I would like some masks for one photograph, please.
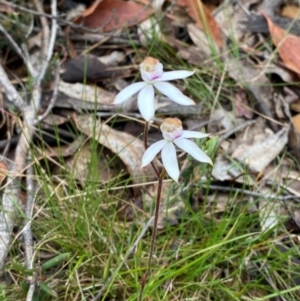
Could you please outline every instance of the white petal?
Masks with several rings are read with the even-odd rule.
[[[150,121],[154,116],[155,112],[155,106],[154,93],[154,89],[152,85],[148,85],[141,89],[141,90],[138,95],[138,104],[139,110],[141,114],[146,121]]]
[[[157,142],[156,142],[149,147],[148,148],[145,152],[142,158],[142,167],[147,166],[155,157],[162,149],[168,142],[165,140],[161,140]]]
[[[192,105],[196,103],[191,99],[186,96],[177,88],[171,84],[166,82],[154,82],[153,84],[158,90],[169,98],[173,101],[181,105]]]
[[[163,147],[162,152],[162,161],[167,173],[174,181],[178,182],[180,172],[179,171],[178,163],[177,159],[175,146],[174,146],[172,142],[169,142]]]
[[[120,104],[124,102],[140,90],[145,86],[148,84],[144,82],[136,82],[138,83],[134,83],[126,87],[117,94],[113,102],[113,104]]]
[[[173,141],[176,145],[189,154],[197,160],[201,162],[209,163],[209,164],[213,165],[212,161],[211,160],[197,145],[197,144],[192,141],[189,140],[184,138],[178,138]]]
[[[211,134],[206,134],[201,132],[193,131],[183,131],[183,132],[180,138],[204,138],[209,136]]]
[[[195,72],[196,71],[179,70],[178,71],[174,71],[164,72],[161,77],[154,80],[154,82],[167,81],[179,79],[183,79],[188,77],[194,74]]]

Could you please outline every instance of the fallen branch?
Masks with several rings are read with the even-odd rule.
[[[33,80],[33,87],[31,103],[27,106],[17,91],[11,83],[2,67],[0,65],[0,83],[3,87],[8,98],[21,112],[23,117],[23,121],[21,125],[22,132],[17,146],[15,152],[15,158],[11,168],[8,174],[8,181],[2,197],[2,209],[0,213],[0,277],[3,273],[3,270],[9,247],[11,235],[14,225],[14,221],[17,209],[20,205],[20,178],[25,168],[27,154],[34,130],[33,126],[40,107],[41,93],[41,83],[49,66],[50,61],[52,56],[57,32],[57,23],[55,17],[52,21],[51,35],[46,21],[42,21],[43,40],[47,47],[44,47],[40,57],[40,70],[34,70],[28,69]],[[52,0],[51,5],[51,14],[57,16],[57,0]],[[39,11],[43,8],[39,5],[39,1],[34,1]],[[22,57],[26,57],[24,54]]]
[[[0,238],[1,236],[0,245],[0,276],[2,276],[5,262],[8,252],[11,234],[14,226],[14,221],[17,207],[20,207],[20,202],[19,198],[20,190],[20,182],[19,177],[21,176],[26,164],[26,158],[28,150],[28,143],[31,139],[33,131],[32,124],[35,118],[35,114],[33,108],[27,107],[24,111],[23,117],[24,121],[24,125],[22,129],[22,133],[18,144],[16,148],[15,155],[15,159],[11,169],[8,174],[9,182],[6,186],[2,198],[2,209],[0,213]]]
[[[34,266],[34,261],[33,240],[31,224],[32,222],[33,216],[32,216],[35,198],[36,190],[34,186],[33,175],[33,169],[32,165],[28,167],[26,174],[26,189],[27,195],[25,211],[25,218],[23,232],[24,243],[25,249],[24,251],[25,255],[25,266],[27,270],[33,270]],[[36,286],[36,272],[33,272],[33,274],[27,276],[27,281],[30,285],[27,293],[26,301],[32,301]],[[28,162],[30,162],[31,157],[29,156]]]

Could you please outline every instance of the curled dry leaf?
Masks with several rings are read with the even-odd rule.
[[[72,84],[67,83],[63,81],[59,81],[59,91],[72,98],[80,99],[80,100],[88,102],[95,103],[95,99],[97,103],[102,104],[111,105],[116,95],[112,93],[100,88],[100,87],[89,85],[84,85],[80,83]]]
[[[126,166],[129,173],[132,177],[132,181],[135,183],[140,183],[146,180],[150,180],[154,179],[155,175],[151,165],[144,168],[141,168],[142,157],[145,151],[144,146],[142,141],[131,135],[127,133],[118,131],[113,129],[107,125],[103,124],[92,115],[81,115],[83,116],[74,115],[74,120],[78,129],[79,130],[90,137],[92,137],[105,147],[114,153],[117,154]]]
[[[286,31],[273,23],[273,21],[263,12],[261,12],[266,19],[268,23],[270,34],[274,43],[278,50],[278,52],[286,67],[291,70],[299,74],[300,74],[300,51],[299,53],[300,45],[300,37],[290,34]]]

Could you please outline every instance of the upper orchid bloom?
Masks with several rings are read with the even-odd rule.
[[[175,71],[163,72],[163,65],[156,59],[148,56],[140,65],[141,76],[144,81],[131,84],[118,93],[114,100],[113,104],[121,104],[127,100],[136,93],[139,92],[138,97],[138,107],[141,114],[146,121],[150,121],[154,117],[155,111],[155,105],[154,90],[153,86],[159,91],[173,101],[181,105],[191,105],[195,104],[193,100],[184,95],[180,90],[171,84],[166,82],[167,81],[179,79],[183,79],[192,75],[194,71],[179,70]]]
[[[163,164],[169,176],[177,182],[180,174],[177,160],[176,151],[174,144],[189,154],[198,161],[208,163],[213,165],[211,159],[198,147],[196,143],[187,139],[188,138],[203,138],[208,136],[210,134],[205,134],[200,132],[192,131],[187,131],[183,130],[181,121],[176,118],[165,118],[160,128],[162,132],[164,139],[157,142],[151,145],[145,152],[142,159],[142,167],[148,165],[155,157],[160,151],[162,151],[161,155]]]

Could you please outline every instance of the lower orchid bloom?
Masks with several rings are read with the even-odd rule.
[[[180,173],[176,153],[175,145],[177,146],[189,154],[198,161],[206,163],[213,164],[210,158],[198,147],[196,143],[186,138],[204,138],[210,135],[199,132],[193,131],[187,131],[183,130],[181,121],[176,118],[165,118],[160,128],[162,132],[164,139],[157,142],[151,145],[145,152],[142,159],[142,167],[147,165],[154,160],[155,156],[161,151],[161,155],[163,164],[166,171],[171,178],[177,182],[179,178]]]
[[[191,105],[195,104],[193,100],[184,95],[178,88],[167,82],[167,81],[179,79],[183,79],[192,75],[194,71],[181,70],[175,71],[163,72],[163,65],[156,59],[148,56],[140,65],[140,70],[143,81],[134,83],[126,87],[118,93],[113,102],[115,104],[121,104],[138,92],[138,107],[141,114],[146,121],[150,121],[154,117],[155,111],[155,94],[154,87],[163,94],[173,101],[181,105]]]

